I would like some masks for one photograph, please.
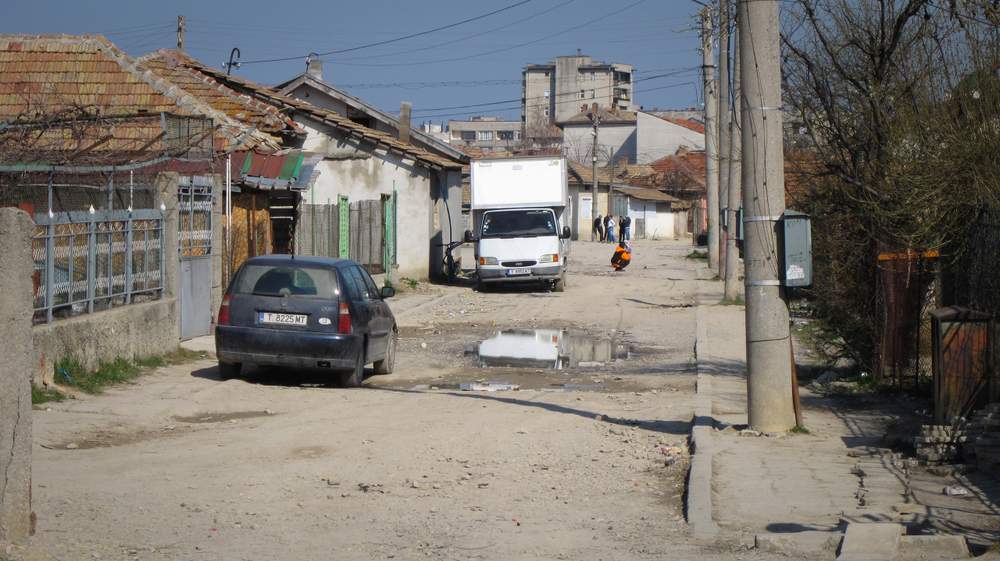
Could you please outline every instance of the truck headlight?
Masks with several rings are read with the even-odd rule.
[[[479,257],[479,265],[498,265],[498,260],[494,257]]]
[[[538,261],[540,263],[554,263],[559,261],[559,254],[545,254],[540,257]]]

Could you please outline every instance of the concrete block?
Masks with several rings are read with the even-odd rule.
[[[30,254],[31,240],[34,224],[27,214],[17,209],[0,208],[0,338],[4,343],[3,359],[0,363],[0,542],[25,542],[32,532],[31,511],[31,474],[32,408],[31,397],[32,348],[31,329],[33,284],[32,279],[33,265]]]
[[[762,552],[789,555],[815,554],[835,551],[843,538],[843,534],[839,532],[813,531],[802,531],[804,532],[756,534],[754,547]]]
[[[971,555],[964,537],[959,535],[918,535],[913,536],[902,536],[900,543],[899,550],[896,560],[901,561],[949,561],[960,559],[969,558]]]
[[[893,561],[898,554],[900,541],[905,531],[903,525],[892,523],[851,523],[847,527],[837,559],[839,561]]]

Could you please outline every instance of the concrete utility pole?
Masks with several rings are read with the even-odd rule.
[[[719,53],[719,94],[718,127],[718,143],[719,205],[720,209],[728,207],[730,174],[729,159],[731,143],[730,126],[730,95],[731,77],[729,63],[729,32],[731,7],[729,0],[720,0]],[[720,278],[724,276],[726,240],[729,232],[720,227],[719,234],[720,260],[716,271]]]
[[[733,114],[730,125],[731,137],[729,161],[728,212],[728,221],[729,227],[726,239],[724,287],[725,300],[734,301],[741,297],[741,287],[739,283],[739,258],[737,246],[738,210],[741,205],[742,192],[741,185],[741,144],[740,139],[741,95],[738,17],[737,26],[733,39],[733,59],[732,88]]]
[[[742,98],[745,102],[742,118],[744,240],[748,385],[748,414],[750,426],[759,431],[786,431],[796,426],[792,389],[789,314],[779,276],[778,241],[779,220],[785,209],[781,83],[779,43],[779,0],[738,0]]]
[[[592,154],[592,194],[590,239],[595,242],[593,225],[597,218],[598,196],[599,187],[598,172],[598,139],[600,119],[596,102],[592,107],[590,115],[593,127],[592,134],[593,139]]]
[[[719,203],[717,126],[716,119],[717,106],[712,47],[712,30],[711,9],[707,6],[702,9],[702,36],[705,118],[706,173],[708,234],[707,238],[709,267],[713,270],[718,270],[719,256]]]
[[[184,48],[185,17],[182,14],[177,17],[177,49],[183,52]]]

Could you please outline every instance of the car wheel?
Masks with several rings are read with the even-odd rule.
[[[351,370],[340,375],[340,381],[342,386],[347,387],[357,387],[361,386],[364,380],[364,368],[365,364],[364,359],[364,350],[362,349],[357,357],[355,367]]]
[[[397,335],[394,329],[389,335],[387,343],[385,358],[374,363],[374,373],[380,375],[385,375],[393,373],[396,352],[397,340]]]
[[[241,371],[242,364],[240,363],[219,362],[218,367],[220,379],[225,380],[231,379],[239,376]]]

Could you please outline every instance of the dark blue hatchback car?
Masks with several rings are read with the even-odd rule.
[[[343,385],[356,386],[362,384],[365,364],[373,363],[376,374],[390,374],[394,368],[397,334],[395,319],[385,299],[394,295],[394,289],[388,286],[378,289],[372,277],[355,261],[303,256],[273,255],[250,258],[235,274],[224,296],[217,319],[215,338],[220,373],[223,378],[238,376],[244,363],[337,371]]]

